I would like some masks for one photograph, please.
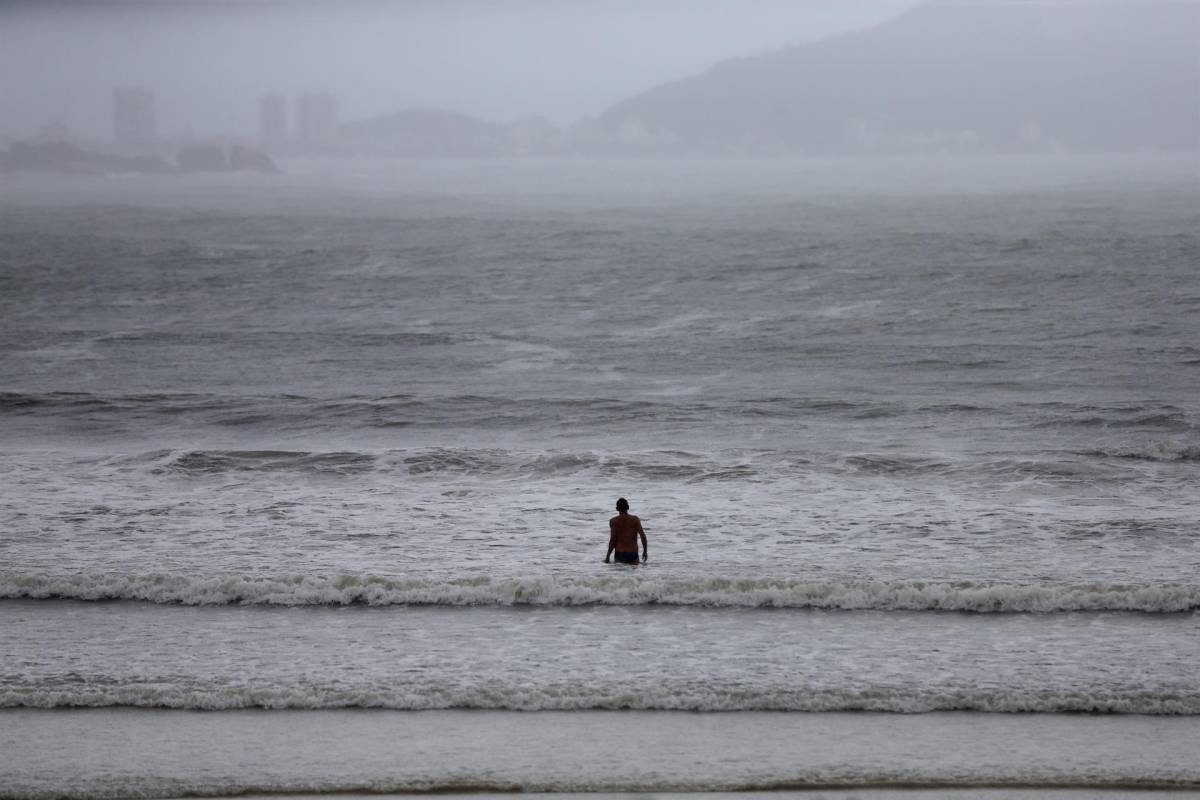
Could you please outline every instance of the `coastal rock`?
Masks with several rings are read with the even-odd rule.
[[[21,142],[11,143],[9,154],[0,154],[0,171],[49,172],[67,174],[150,173],[168,172],[172,169],[167,162],[158,156],[125,157],[119,155],[87,151],[65,141]]]
[[[228,163],[228,168],[234,170],[254,171],[266,174],[275,174],[281,172],[275,163],[266,153],[237,145],[233,145],[230,151]]]
[[[214,172],[227,171],[231,168],[222,148],[215,145],[193,145],[181,149],[176,156],[176,162],[180,170],[187,172]]]
[[[171,165],[163,158],[159,156],[139,156],[126,159],[129,171],[145,173],[167,173],[173,171]]]

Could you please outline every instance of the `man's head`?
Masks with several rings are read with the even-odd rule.
[[[616,500],[616,507],[617,511],[622,513],[627,512],[629,508],[629,504],[627,500],[623,497]]]

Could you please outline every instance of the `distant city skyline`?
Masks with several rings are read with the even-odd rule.
[[[157,135],[167,137],[258,136],[261,128],[259,99],[273,90],[293,98],[307,91],[337,95],[343,123],[412,107],[445,108],[499,123],[539,114],[562,126],[660,83],[697,73],[722,60],[762,52],[881,22],[916,4],[915,0],[876,0],[850,5],[832,0],[734,2],[730,0],[662,0],[658,2],[561,3],[533,0],[490,5],[479,0],[387,4],[362,0],[348,3],[150,3],[8,4],[0,8],[0,135],[30,136],[46,124],[59,123],[80,137],[108,140],[112,135],[112,91],[119,86],[142,86],[155,94]]]

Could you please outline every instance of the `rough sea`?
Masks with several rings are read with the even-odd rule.
[[[1196,158],[1113,158],[411,162],[297,161],[281,176],[58,178],[3,176],[0,186],[0,798],[154,797],[269,792],[769,792],[785,795],[1036,797],[1049,788],[1196,791],[1200,783],[1200,169]],[[616,497],[627,497],[650,538],[646,565],[602,563]]]

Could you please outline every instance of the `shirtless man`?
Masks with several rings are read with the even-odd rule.
[[[639,518],[628,513],[629,503],[625,498],[619,498],[616,503],[618,515],[610,519],[610,536],[605,563],[609,563],[611,554],[616,550],[616,562],[626,564],[638,564],[638,552],[637,541],[640,536],[642,548],[642,563],[648,559],[647,539]]]

